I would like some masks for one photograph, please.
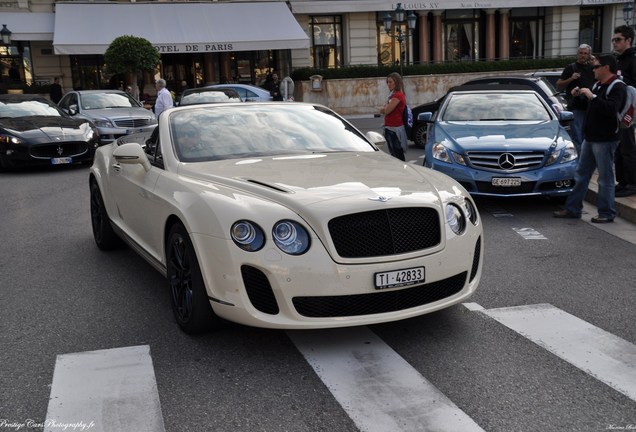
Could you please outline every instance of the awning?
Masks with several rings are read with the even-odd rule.
[[[0,18],[0,24],[6,24],[8,29],[12,32],[11,37],[12,41],[49,41],[53,40],[55,19],[53,13],[8,12],[3,12]]]
[[[607,4],[625,3],[627,0],[491,0],[477,1],[453,0],[433,1],[406,1],[402,3],[402,7],[407,10],[421,11],[448,10],[464,9],[468,10],[477,9],[503,9],[533,7],[584,6],[601,6]],[[291,0],[290,3],[293,13],[302,14],[320,14],[327,10],[332,13],[340,13],[370,11],[393,11],[396,4],[386,0]]]
[[[305,48],[309,48],[309,39],[284,2],[230,3],[186,3],[178,2],[162,3],[74,3],[56,3],[54,45],[55,53],[75,55],[88,54],[103,54],[115,38],[124,35],[131,35],[148,39],[162,54],[173,53],[221,52]]]

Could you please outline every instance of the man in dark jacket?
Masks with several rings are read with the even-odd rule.
[[[575,185],[573,191],[568,197],[563,210],[554,212],[554,217],[561,218],[581,218],[583,203],[593,173],[598,168],[598,196],[597,200],[598,214],[590,220],[594,223],[604,223],[613,222],[616,215],[615,203],[614,172],[614,157],[619,144],[619,126],[618,113],[626,102],[626,87],[617,77],[617,61],[613,55],[603,55],[593,61],[593,67],[596,83],[592,90],[585,88],[579,89],[580,94],[588,99],[588,108],[584,124],[584,140],[575,175]],[[607,88],[614,82],[610,92]]]
[[[634,126],[621,130],[619,149],[617,150],[615,163],[616,169],[616,179],[618,183],[616,187],[616,197],[624,197],[636,194],[636,150],[635,129]],[[622,25],[614,29],[614,34],[612,38],[613,48],[617,55],[618,67],[617,73],[627,85],[636,86],[636,47],[632,47],[634,39],[634,30],[631,26]]]
[[[556,83],[558,91],[565,88],[565,97],[568,102],[567,109],[573,112],[574,116],[574,120],[570,123],[570,135],[578,153],[581,154],[581,145],[583,141],[583,126],[585,115],[587,108],[587,98],[581,95],[576,96],[571,93],[574,88],[592,88],[594,84],[594,75],[591,64],[592,54],[592,48],[586,44],[581,44],[577,50],[577,60],[565,67],[559,79]]]
[[[54,81],[54,83],[50,85],[50,97],[52,101],[56,104],[60,101],[63,95],[62,87],[61,86],[59,82],[59,78],[55,76]]]

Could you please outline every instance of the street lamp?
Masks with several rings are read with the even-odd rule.
[[[2,41],[3,45],[10,45],[11,41],[11,36],[12,32],[8,29],[6,24],[2,24],[2,29],[0,30],[0,34]]]
[[[629,27],[630,24],[631,19],[632,21],[634,11],[634,7],[632,2],[630,2],[624,4],[623,11],[624,19],[626,23]]]
[[[402,3],[397,3],[397,6],[393,13],[388,12],[383,16],[384,29],[390,37],[394,18],[398,25],[397,30],[397,34],[392,36],[398,40],[400,50],[400,74],[403,75],[403,61],[402,57],[403,47],[403,42],[406,40],[408,33],[405,34],[402,30],[402,24],[404,23],[406,11],[402,7]],[[409,30],[414,30],[416,25],[417,17],[413,11],[409,11],[406,18]]]

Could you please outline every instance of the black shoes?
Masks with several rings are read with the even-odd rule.
[[[591,222],[594,223],[612,223],[614,219],[607,217],[598,215],[596,216],[591,218]]]
[[[562,218],[579,219],[582,217],[581,216],[564,209],[564,210],[553,211],[553,217],[558,218]]]

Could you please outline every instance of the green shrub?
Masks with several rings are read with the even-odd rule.
[[[562,68],[576,59],[572,57],[566,58],[536,59],[519,59],[495,61],[470,61],[424,64],[408,65],[403,67],[403,75],[426,75],[500,71],[513,70],[534,70],[557,69]],[[400,65],[384,66],[376,66],[362,65],[339,68],[322,69],[314,68],[300,68],[293,71],[290,77],[296,81],[309,80],[312,75],[320,75],[325,79],[343,79],[377,77],[383,77],[392,72],[400,72]]]

